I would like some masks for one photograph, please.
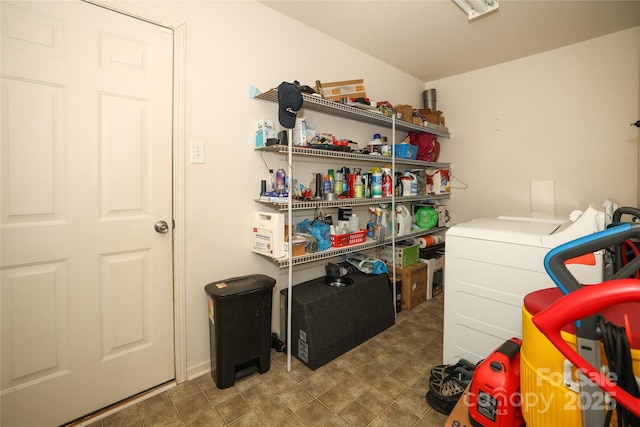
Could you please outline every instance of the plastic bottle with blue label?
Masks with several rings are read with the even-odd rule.
[[[405,173],[405,176],[410,178],[411,180],[411,195],[417,195],[418,193],[418,187],[417,176],[409,171],[408,169]]]
[[[382,174],[379,170],[373,172],[372,179],[371,193],[372,198],[381,198],[382,196]]]
[[[368,222],[366,227],[367,233],[367,237],[369,237],[373,238],[374,234],[374,228],[376,220],[376,215],[375,208],[373,207],[369,207],[368,209],[370,216],[370,218]]]

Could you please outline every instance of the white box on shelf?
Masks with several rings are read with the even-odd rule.
[[[308,144],[307,133],[306,118],[302,117],[296,119],[295,126],[292,131],[292,144],[296,146],[307,146]]]
[[[273,120],[267,119],[261,119],[259,122],[258,120],[257,129],[274,129],[273,124]]]
[[[258,212],[254,210],[252,218],[252,251],[261,254],[277,258],[282,258],[285,254],[284,238],[285,222],[284,213]]]
[[[268,140],[273,140],[277,141],[277,133],[274,129],[264,128],[259,128],[255,133],[255,148],[260,148],[268,146],[269,144]]]

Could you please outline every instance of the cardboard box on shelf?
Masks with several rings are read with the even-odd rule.
[[[306,242],[303,238],[295,237],[295,235],[293,239],[292,250],[292,257],[296,257],[298,256],[305,255],[306,251]],[[288,243],[286,234],[285,233],[284,252],[285,256],[289,255],[288,254],[289,248],[289,241]]]
[[[427,300],[426,299],[427,273],[428,268],[426,263],[417,263],[405,268],[400,268],[396,267],[396,279],[401,281],[401,292],[402,310],[410,310]],[[392,266],[388,266],[390,277],[392,276]]]
[[[388,245],[384,246],[379,249],[377,257],[385,263],[390,265],[393,263],[393,259],[395,258],[397,266],[404,268],[416,263],[419,261],[419,245],[416,244],[400,243],[395,244],[395,255],[394,255],[392,246]]]
[[[352,80],[333,82],[321,82],[321,88],[316,87],[316,91],[320,93],[325,98],[334,101],[339,101],[343,98],[365,98],[366,94],[363,79],[358,79],[356,80]]]
[[[442,111],[433,111],[429,109],[419,109],[418,112],[420,116],[424,117],[427,122],[435,124],[444,126],[444,118],[442,115]]]
[[[471,427],[472,425],[469,416],[469,409],[467,405],[469,401],[470,385],[466,389],[464,393],[458,401],[456,405],[445,422],[444,427]]]
[[[394,106],[394,111],[396,114],[400,114],[400,119],[404,121],[412,123],[413,121],[413,107],[410,105],[402,104],[398,104]]]
[[[293,233],[292,238],[293,239],[292,246],[292,257],[300,256],[306,254],[306,241],[303,237],[296,233]],[[284,233],[284,241],[285,239],[284,247],[285,255],[288,254],[289,247],[288,236],[288,226],[289,225],[285,224]]]

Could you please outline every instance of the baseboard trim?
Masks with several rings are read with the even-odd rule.
[[[210,374],[211,372],[211,361],[206,361],[188,368],[187,371],[187,381],[190,381],[199,377],[203,375]]]

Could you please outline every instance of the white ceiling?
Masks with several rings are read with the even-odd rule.
[[[263,4],[345,43],[426,82],[475,70],[579,42],[640,25],[640,0],[615,1],[611,0],[500,0],[499,10],[470,22],[464,12],[451,0],[380,0],[372,1],[264,0]],[[628,55],[640,55],[637,50]]]

